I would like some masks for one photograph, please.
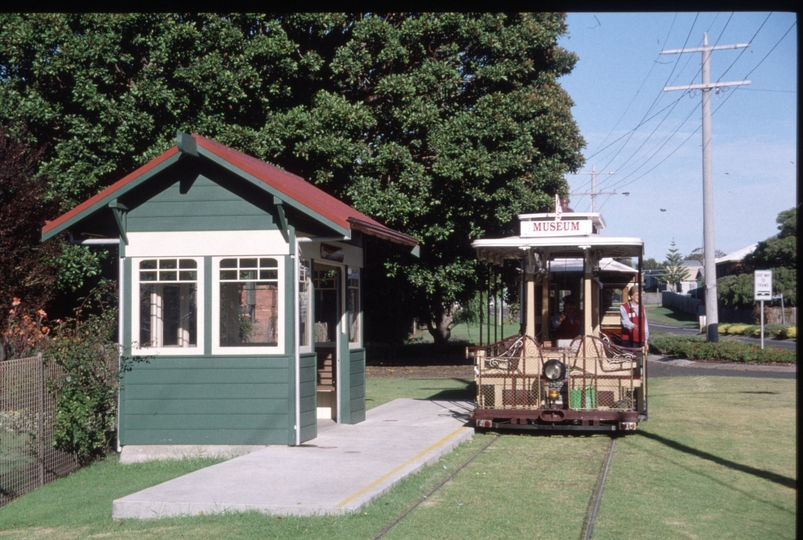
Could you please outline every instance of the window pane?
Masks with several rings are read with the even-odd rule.
[[[220,345],[225,347],[242,346],[276,346],[278,341],[278,286],[274,283],[248,282],[220,283]]]
[[[177,279],[177,272],[175,271],[160,271],[159,273],[159,277],[160,281],[176,281]]]
[[[242,280],[257,280],[257,271],[255,270],[240,270],[239,275],[239,279]]]
[[[236,280],[237,278],[237,271],[235,270],[222,270],[220,273],[220,279],[223,280]]]
[[[220,268],[237,268],[237,259],[229,258],[231,259],[222,259],[220,263]]]
[[[310,304],[310,260],[301,258],[299,268],[299,313],[298,318],[300,341],[300,346],[310,346],[310,319],[311,315]]]
[[[260,270],[259,273],[260,280],[278,280],[278,270]]]
[[[257,259],[252,259],[248,258],[250,259],[240,259],[240,268],[256,268],[257,266]]]
[[[171,284],[141,284],[140,289],[140,346],[159,347],[193,347],[197,345],[197,285],[193,283]]]
[[[157,261],[155,260],[144,260],[140,262],[140,269],[144,270],[147,269],[156,269],[157,267]]]
[[[360,283],[359,268],[348,268],[348,284],[347,303],[349,327],[349,343],[360,343],[360,314],[361,310],[360,299]]]
[[[197,268],[197,263],[195,260],[189,259],[180,259],[179,262],[179,268],[184,269],[193,269]]]
[[[140,272],[140,281],[156,281],[157,279],[157,272],[155,271],[146,271],[148,272],[142,271],[144,272]]]
[[[179,279],[182,281],[197,281],[197,272],[195,271],[180,271],[179,274]]]
[[[159,268],[162,269],[173,269],[177,268],[177,260],[175,259],[160,259],[159,262]]]
[[[259,260],[259,264],[260,268],[274,268],[278,267],[278,263],[277,263],[276,259],[268,258],[262,258]]]

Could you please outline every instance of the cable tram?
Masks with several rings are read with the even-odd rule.
[[[520,235],[497,239],[481,239],[473,242],[478,258],[499,269],[512,264],[517,267],[520,278],[520,333],[496,342],[467,348],[467,357],[473,359],[477,392],[475,409],[472,416],[476,428],[585,431],[598,432],[633,432],[640,421],[647,420],[647,347],[622,347],[619,306],[626,301],[629,287],[641,287],[643,241],[639,238],[601,236],[598,232],[606,226],[599,213],[575,213],[565,207],[563,212],[519,215]],[[615,260],[627,257],[638,265],[634,268]],[[639,327],[636,342],[645,343]],[[572,317],[572,325],[563,323]]]

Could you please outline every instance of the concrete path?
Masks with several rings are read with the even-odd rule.
[[[356,511],[406,477],[434,463],[460,443],[473,437],[473,429],[464,426],[474,406],[468,402],[459,402],[399,399],[367,411],[366,421],[355,425],[335,424],[320,431],[317,438],[300,446],[270,446],[113,501],[113,519],[152,519],[165,517],[228,512],[255,511],[278,515],[309,515],[342,514]]]

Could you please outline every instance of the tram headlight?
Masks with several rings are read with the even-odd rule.
[[[549,381],[555,381],[563,379],[565,376],[565,365],[561,361],[554,359],[546,361],[543,367],[543,377]]]

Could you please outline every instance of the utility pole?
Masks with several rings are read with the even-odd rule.
[[[704,265],[707,341],[712,342],[718,342],[718,320],[714,228],[712,170],[712,153],[710,93],[713,88],[718,94],[720,88],[750,84],[749,80],[733,82],[710,82],[710,53],[715,50],[745,48],[750,44],[741,44],[709,46],[707,33],[704,33],[704,47],[660,51],[660,54],[677,54],[691,52],[702,52],[702,84],[693,84],[685,86],[675,86],[665,87],[663,91],[686,90],[698,89],[702,91],[702,127],[703,149],[703,206],[704,228]]]
[[[616,191],[610,192],[596,192],[596,178],[598,174],[603,174],[612,175],[617,173],[615,172],[596,172],[595,166],[592,166],[592,171],[588,172],[574,173],[578,175],[590,174],[592,177],[592,186],[590,192],[572,193],[572,195],[591,195],[591,212],[596,214],[596,199],[597,195],[608,194],[613,195],[618,193]],[[626,191],[624,195],[630,195]]]

